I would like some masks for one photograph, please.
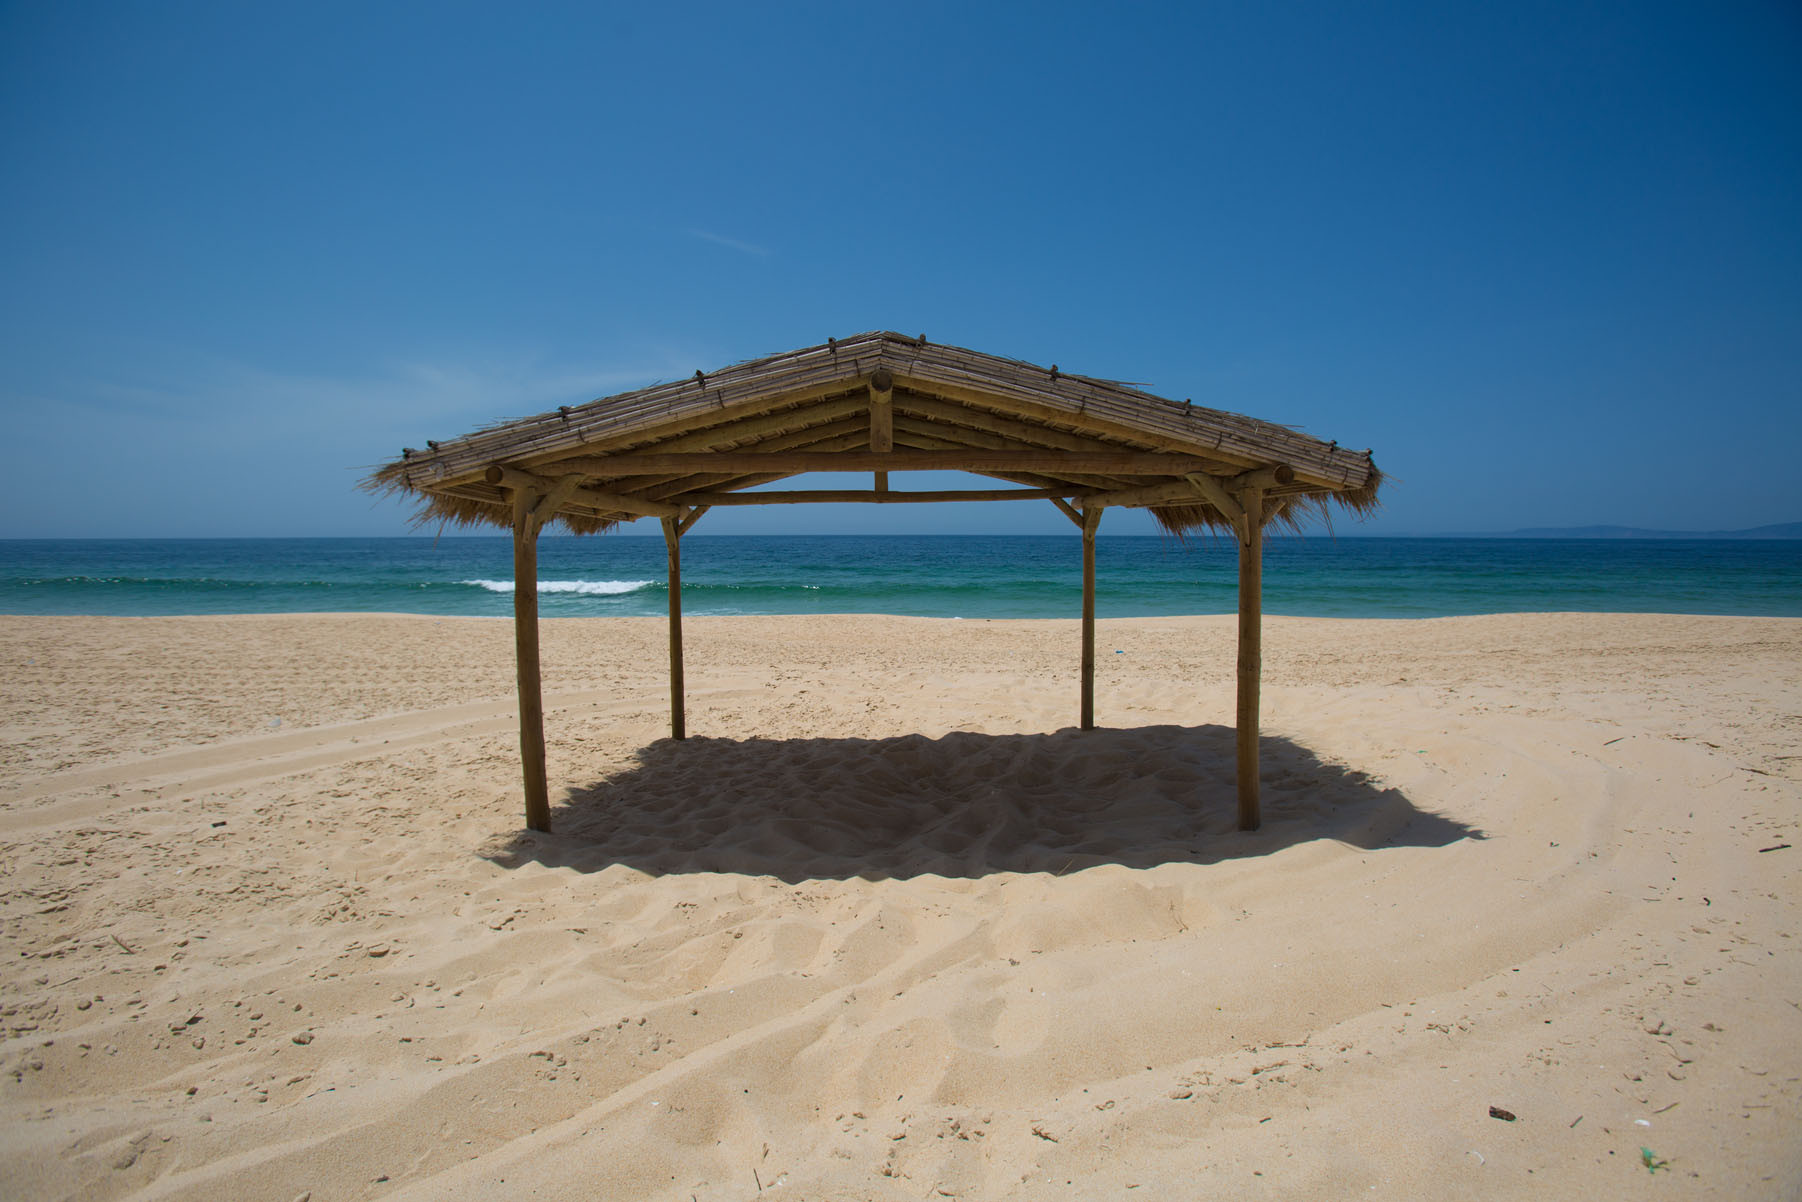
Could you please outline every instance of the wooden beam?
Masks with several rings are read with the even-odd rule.
[[[1193,485],[1181,480],[1128,489],[1086,490],[1074,498],[1076,504],[1083,507],[1119,507],[1138,508],[1170,504],[1191,504],[1201,499]]]
[[[885,369],[879,369],[872,375],[868,388],[870,431],[869,445],[872,452],[888,452],[894,450],[893,437],[892,375]]]
[[[892,504],[1019,500],[1045,500],[1068,496],[1074,490],[1054,488],[1039,489],[1013,488],[1012,489],[919,491],[812,490],[720,492],[712,491],[687,494],[683,499],[689,503],[708,506],[735,506],[846,503]]]
[[[1240,525],[1241,508],[1232,494],[1247,482],[1268,489],[1271,485],[1260,481],[1280,482],[1279,487],[1291,483],[1294,478],[1290,469],[1280,466],[1223,478],[1204,473],[1185,473],[1183,480],[1126,489],[1086,491],[1076,496],[1077,504],[1084,506],[1126,507],[1145,507],[1192,504],[1198,501],[1207,501],[1221,511],[1236,528]]]
[[[1285,464],[1277,464],[1244,472],[1225,480],[1224,483],[1228,489],[1235,492],[1247,489],[1269,490],[1275,487],[1291,485],[1297,477],[1294,469]]]
[[[1245,472],[1225,480],[1201,474],[1192,474],[1186,477],[1234,526],[1243,541],[1256,539],[1261,545],[1265,491],[1271,487],[1293,483],[1296,473],[1286,465],[1279,464]],[[1255,493],[1259,499],[1259,513],[1254,516],[1245,506],[1243,497]]]
[[[872,452],[885,453],[894,451],[893,377],[888,370],[879,368],[872,375],[869,385],[869,448]],[[873,489],[879,493],[888,493],[889,487],[888,471],[878,469],[873,476]]]
[[[1095,538],[1103,508],[1082,510],[1082,559],[1083,581],[1081,646],[1081,682],[1080,727],[1085,730],[1094,728],[1095,616]]]
[[[1260,489],[1250,488],[1240,493],[1244,530],[1240,538],[1238,588],[1238,626],[1236,756],[1238,826],[1243,831],[1253,831],[1260,827],[1259,754],[1261,666],[1261,556],[1263,541],[1263,495]]]
[[[774,474],[752,475],[735,474],[731,475],[711,475],[691,478],[686,485],[663,485],[652,491],[655,499],[679,506],[710,503],[695,499],[716,495],[737,495],[742,491],[787,480],[791,474]]]
[[[1104,482],[1109,478],[1080,475],[1061,477],[1030,473],[1011,473],[991,472],[982,474],[990,478],[1032,488],[1054,492],[1065,498],[1080,496],[1092,491],[1105,491],[1108,487]]]
[[[577,473],[558,478],[532,507],[531,521],[535,529],[542,530],[543,526],[555,518],[562,507],[574,498],[585,478]]]
[[[533,509],[541,497],[530,487],[516,489],[513,496],[514,606],[516,646],[516,670],[519,705],[520,742],[527,827],[548,833],[550,827],[539,648],[536,544],[539,526],[533,520]]]
[[[677,507],[642,497],[599,491],[582,487],[573,487],[558,503],[576,503],[599,511],[628,513],[639,516],[670,517],[679,513]],[[517,492],[523,489],[547,495],[559,487],[560,483],[537,475],[501,465],[491,465],[483,475],[488,483],[505,487]]]
[[[1188,474],[1185,479],[1197,492],[1233,525],[1242,543],[1249,537],[1246,522],[1246,514],[1241,503],[1229,492],[1222,481],[1215,477],[1204,474]]]
[[[685,720],[681,596],[680,538],[679,518],[662,518],[662,526],[667,548],[669,624],[668,628],[671,710],[671,738],[677,740],[686,739]]]
[[[1050,497],[1051,502],[1080,529],[1084,524],[1084,514],[1061,497]]]
[[[991,451],[973,449],[941,451],[897,450],[886,452],[766,452],[748,451],[674,454],[639,453],[567,461],[562,466],[598,477],[721,472],[761,473],[766,472],[943,470],[1109,474],[1120,475],[1175,475],[1203,471],[1217,461],[1195,455],[1158,452],[1115,451],[1111,452]]]
[[[686,534],[708,510],[709,506],[699,505],[692,508],[684,518],[680,519],[677,531],[678,535]]]

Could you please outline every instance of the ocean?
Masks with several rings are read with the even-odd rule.
[[[1601,611],[1802,616],[1802,541],[1277,537],[1268,542],[1265,560],[1265,612],[1305,616],[1398,618],[1527,611]],[[505,535],[439,538],[0,541],[0,612],[18,614],[150,615],[353,611],[496,616],[511,614],[511,547]],[[709,536],[697,533],[683,539],[684,612],[694,616],[863,612],[961,618],[1074,617],[1080,610],[1080,541],[1074,536]],[[1236,607],[1236,551],[1232,541],[1103,535],[1097,543],[1097,613],[1102,617],[1227,613]],[[543,616],[661,615],[668,609],[662,537],[615,535],[540,539],[540,603]]]

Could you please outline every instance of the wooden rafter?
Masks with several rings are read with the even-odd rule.
[[[1028,446],[1076,452],[1159,449],[1156,445],[1143,439],[1123,440],[1069,432],[1046,425],[1015,419],[978,406],[945,401],[906,391],[897,394],[897,413],[922,420],[941,430],[946,427],[967,429],[1000,439],[1008,446]]]
[[[550,481],[534,474],[494,465],[485,475],[490,485],[502,485],[517,493],[523,489],[530,489],[543,496],[554,494],[558,504],[552,508],[552,514],[566,502],[573,502],[601,512],[620,512],[643,516],[669,517],[676,515],[675,507],[634,496],[598,491],[577,486],[572,482],[565,487],[564,482],[581,479],[580,475],[564,477],[561,481]]]

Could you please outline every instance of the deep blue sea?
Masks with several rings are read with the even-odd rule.
[[[1266,551],[1265,608],[1269,613],[1337,617],[1413,617],[1521,611],[1623,611],[1802,616],[1802,541],[1470,539],[1466,538],[1272,538]],[[511,612],[511,546],[507,536],[430,538],[199,540],[0,540],[0,613],[145,615],[330,611],[403,612],[442,615],[505,615]],[[1076,616],[1080,608],[1080,541],[1073,536],[694,536],[683,539],[684,611],[691,615],[867,612],[962,618]],[[1230,540],[1103,536],[1097,543],[1097,611],[1101,617],[1225,613],[1236,608],[1236,552]],[[546,616],[652,615],[666,612],[665,551],[661,537],[544,537],[540,543],[541,612]]]

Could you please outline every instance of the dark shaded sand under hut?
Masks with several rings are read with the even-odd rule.
[[[1083,554],[1081,727],[1093,727],[1095,533],[1106,507],[1146,508],[1176,536],[1203,529],[1231,532],[1239,546],[1237,753],[1238,824],[1249,831],[1259,825],[1258,763],[1262,541],[1272,523],[1295,529],[1309,516],[1328,517],[1335,506],[1362,515],[1375,507],[1382,478],[1368,451],[1350,450],[1272,423],[1147,394],[1131,387],[889,332],[870,332],[508,422],[404,454],[369,476],[367,488],[419,497],[418,521],[505,527],[513,532],[521,748],[528,827],[550,830],[538,645],[536,538],[553,521],[578,534],[603,532],[645,516],[660,519],[669,553],[672,736],[684,738],[680,574],[680,538],[713,506],[839,502],[907,503],[1038,500],[1055,505],[1081,530]],[[1006,488],[911,492],[890,489],[891,474],[916,470],[962,471],[1006,482]],[[749,491],[794,476],[815,471],[872,473],[869,490]]]

